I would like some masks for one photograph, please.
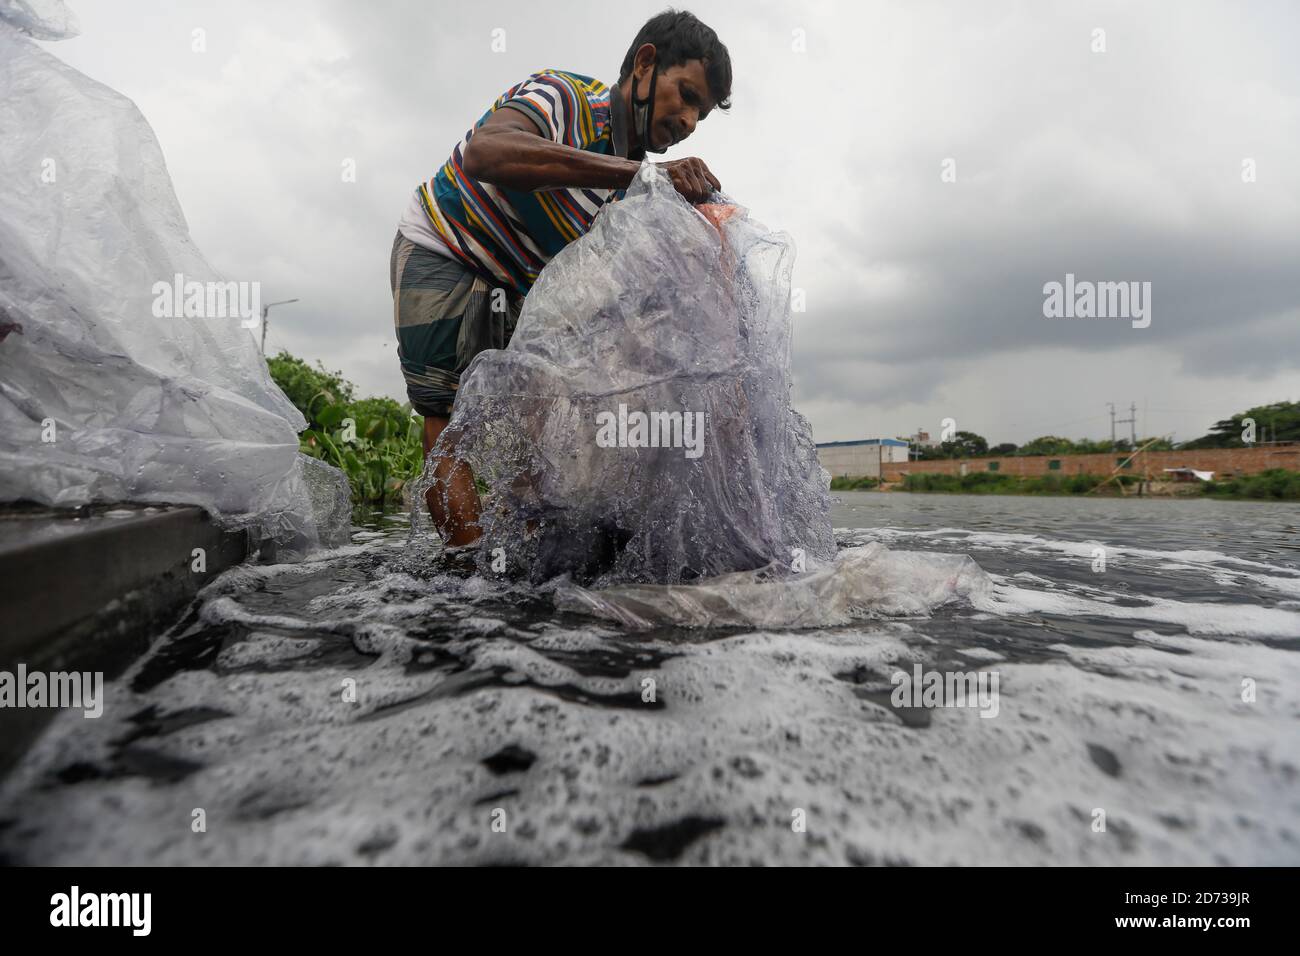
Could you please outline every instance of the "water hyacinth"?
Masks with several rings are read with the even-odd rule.
[[[318,364],[315,368],[284,351],[267,361],[275,381],[305,417],[309,427],[300,434],[300,451],[342,469],[349,481],[354,505],[399,506],[407,483],[420,472],[422,460],[421,419],[406,405],[387,398],[354,399],[355,387],[337,372],[329,372]]]

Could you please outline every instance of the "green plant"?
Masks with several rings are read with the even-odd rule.
[[[284,351],[267,361],[273,378],[308,421],[308,428],[300,434],[300,451],[340,468],[348,478],[355,504],[393,505],[401,502],[404,485],[421,472],[423,462],[422,423],[409,406],[387,398],[354,398],[355,387],[337,372],[331,373],[318,363],[316,369]]]
[[[835,491],[858,490],[873,490],[881,483],[878,478],[866,476],[858,477],[837,476],[832,478],[830,488]]]
[[[1300,472],[1277,468],[1267,470],[1254,475],[1220,481],[1205,482],[1204,488],[1205,494],[1218,497],[1232,497],[1256,499],[1300,500]]]
[[[354,386],[342,378],[342,372],[328,372],[319,361],[316,368],[282,350],[267,361],[272,378],[290,400],[308,420],[309,424],[320,424],[313,419],[313,410],[332,404],[352,402]]]
[[[1065,475],[1054,473],[1033,477],[1019,477],[1000,472],[978,471],[963,476],[932,473],[914,473],[906,476],[902,484],[905,491],[980,494],[1042,494],[1047,495],[1086,494],[1101,484],[1102,478],[1087,474]]]

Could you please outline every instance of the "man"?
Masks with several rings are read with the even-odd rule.
[[[728,109],[732,74],[729,54],[714,31],[689,13],[668,10],[643,25],[623,61],[618,82],[611,88],[585,75],[547,69],[508,89],[465,135],[438,173],[414,192],[395,239],[390,264],[400,362],[412,406],[424,419],[423,441],[426,457],[449,421],[460,376],[474,356],[486,348],[505,348],[514,329],[522,299],[549,258],[588,230],[603,204],[621,199],[648,152],[660,153],[688,137],[713,109]],[[465,547],[478,539],[480,504],[470,468],[448,452],[434,462],[433,483],[426,497],[435,524],[449,547]],[[685,158],[663,164],[677,190],[692,203],[704,202],[720,183],[700,158]]]

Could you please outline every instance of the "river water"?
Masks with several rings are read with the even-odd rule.
[[[351,546],[303,564],[241,567],[224,574],[128,674],[108,685],[102,719],[64,712],[0,788],[0,852],[7,861],[52,864],[581,864],[1300,864],[1300,506],[1282,503],[922,495],[839,492],[834,517],[841,554],[866,555],[884,601],[859,601],[849,622],[777,627],[630,626],[588,614],[552,591],[429,571],[426,544],[409,545],[405,515],[382,516],[356,532]],[[917,671],[984,676],[985,698],[890,699]],[[756,583],[730,603],[741,612],[786,605],[785,579]],[[834,581],[862,573],[846,563]]]

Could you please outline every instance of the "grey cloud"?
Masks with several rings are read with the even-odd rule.
[[[1107,1],[1084,7],[1035,3],[900,3],[875,5],[688,3],[732,49],[737,76],[733,114],[710,119],[672,155],[702,155],[755,216],[793,235],[801,251],[794,278],[809,300],[795,331],[796,400],[807,405],[819,437],[908,430],[965,404],[983,409],[993,432],[1012,423],[1090,421],[1107,400],[1124,401],[1144,368],[1163,391],[1199,395],[1171,407],[1238,409],[1246,397],[1295,392],[1300,290],[1300,63],[1293,57],[1300,8],[1284,3],[1187,3],[1176,9]],[[249,2],[98,5],[74,2],[84,36],[49,49],[137,100],[159,134],[197,241],[217,268],[262,280],[268,296],[299,295],[303,302],[273,313],[271,340],[352,376],[364,392],[403,394],[392,341],[387,262],[396,222],[408,195],[503,89],[532,71],[551,66],[582,70],[611,81],[635,30],[652,9],[583,2],[463,4],[318,2],[266,5]],[[1082,279],[1152,281],[1155,313],[1151,328],[1137,331],[1121,320],[1049,320],[1042,316],[1042,286],[1069,271]],[[196,22],[209,28],[211,51],[205,60],[182,49]],[[1018,382],[1021,363],[1058,362],[1060,373]],[[1191,413],[1168,425],[1188,432],[1222,415]],[[506,29],[507,53],[493,54],[488,46],[493,27]],[[356,158],[358,182],[340,183],[341,158]],[[1090,53],[1091,30],[1107,29],[1108,53]],[[1258,161],[1259,182],[1240,182],[1241,159]],[[940,182],[940,161],[956,158],[958,182]],[[791,52],[791,29],[806,30],[808,54]],[[1036,415],[1006,412],[1029,403]]]

